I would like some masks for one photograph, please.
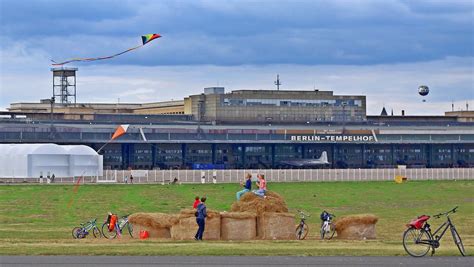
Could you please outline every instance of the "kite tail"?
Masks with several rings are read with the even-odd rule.
[[[131,48],[128,49],[119,53],[110,56],[91,58],[78,58],[70,59],[66,61],[62,62],[57,62],[51,59],[51,62],[54,62],[50,65],[55,66],[61,66],[70,63],[75,62],[92,61],[96,61],[101,60],[110,59],[117,56],[121,55],[144,46],[144,44]]]

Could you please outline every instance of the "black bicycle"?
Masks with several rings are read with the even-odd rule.
[[[458,207],[452,208],[452,210],[432,216],[435,218],[439,218],[442,216],[446,216],[446,221],[432,233],[430,226],[427,221],[431,218],[427,215],[423,215],[413,220],[407,225],[408,229],[403,233],[403,245],[406,252],[413,257],[424,257],[429,251],[431,247],[432,251],[431,255],[435,254],[435,249],[440,246],[440,240],[449,228],[452,234],[454,241],[462,256],[466,255],[462,240],[449,216],[450,213],[455,213]]]
[[[309,232],[309,228],[305,221],[306,221],[307,217],[310,217],[310,215],[306,214],[300,210],[297,210],[300,216],[300,222],[297,227],[296,230],[296,239],[301,240],[305,239]]]

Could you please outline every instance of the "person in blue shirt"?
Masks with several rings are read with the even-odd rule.
[[[205,206],[206,197],[202,197],[201,199],[201,203],[197,206],[196,217],[196,221],[198,225],[198,229],[196,234],[195,236],[195,240],[202,240],[203,233],[205,229],[205,218],[207,217],[206,204]]]
[[[246,178],[245,183],[245,184],[241,182],[241,186],[245,187],[240,191],[236,193],[236,197],[237,201],[239,201],[242,195],[246,193],[251,191],[251,186],[252,182],[251,181],[252,175],[249,173],[247,173],[245,177]]]

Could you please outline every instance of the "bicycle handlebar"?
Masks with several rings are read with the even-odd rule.
[[[446,215],[446,216],[450,213],[455,213],[458,208],[458,206],[456,206],[456,207],[449,211],[442,213],[438,213],[440,214],[433,215],[433,217],[438,218],[439,218],[444,215]]]
[[[301,213],[299,214],[307,217],[310,217],[310,215],[306,214],[302,211],[300,210],[298,210],[297,209],[298,213]]]

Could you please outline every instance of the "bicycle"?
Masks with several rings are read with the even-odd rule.
[[[309,232],[309,228],[305,221],[306,221],[307,217],[311,217],[300,210],[297,210],[300,215],[300,222],[296,228],[296,238],[297,240],[301,240],[305,239]]]
[[[403,233],[403,245],[406,252],[413,257],[424,257],[429,251],[431,247],[432,251],[431,256],[433,256],[436,248],[440,247],[440,240],[449,228],[452,234],[454,241],[462,256],[466,255],[462,240],[449,216],[450,213],[455,213],[458,207],[452,208],[452,210],[432,216],[435,218],[439,218],[444,215],[447,219],[442,225],[438,227],[434,233],[431,232],[430,224],[427,222],[431,217],[427,215],[423,215],[413,220],[407,225],[408,229]]]
[[[108,239],[114,239],[117,235],[118,233],[122,234],[125,230],[127,230],[131,238],[133,238],[133,228],[131,224],[129,223],[128,218],[129,215],[128,215],[121,217],[113,227],[109,227],[109,222],[106,220],[102,226],[102,235]],[[117,230],[118,227],[118,232]]]
[[[325,239],[325,238],[329,240],[332,239],[336,231],[335,230],[335,226],[332,220],[336,216],[325,211],[323,211],[320,216],[321,220],[322,220],[320,232],[321,236],[321,239]]]
[[[72,233],[74,239],[80,239],[84,238],[92,231],[93,234],[95,238],[101,237],[102,236],[100,231],[96,223],[97,219],[96,219],[83,223],[79,224],[82,226],[73,228]]]

